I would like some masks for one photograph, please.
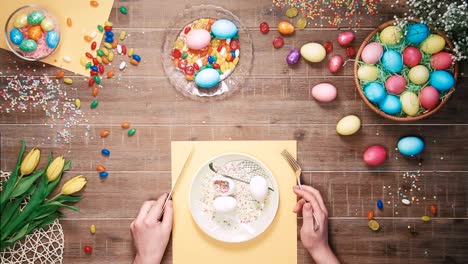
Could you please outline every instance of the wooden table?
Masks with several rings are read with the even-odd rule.
[[[299,46],[307,42],[334,40],[335,53],[344,55],[344,49],[336,44],[337,28],[310,27],[287,39],[285,48],[275,50],[270,43],[277,34],[273,28],[267,36],[259,34],[258,25],[267,20],[274,28],[282,13],[271,11],[271,0],[212,1],[234,12],[248,28],[254,42],[254,62],[251,75],[242,89],[225,100],[202,103],[185,98],[173,89],[164,75],[161,62],[161,49],[165,28],[183,8],[207,2],[203,1],[162,1],[142,0],[122,2],[130,11],[125,17],[118,12],[119,3],[115,3],[110,18],[114,23],[115,33],[125,29],[131,36],[126,40],[127,46],[134,47],[144,60],[138,67],[129,67],[121,76],[105,81],[99,97],[100,105],[95,111],[87,110],[92,98],[84,77],[74,76],[74,90],[64,86],[70,94],[82,100],[89,125],[73,126],[70,130],[74,136],[70,145],[57,143],[53,139],[61,121],[51,129],[51,122],[40,109],[0,114],[1,156],[1,170],[11,170],[21,139],[26,138],[29,147],[36,146],[73,160],[73,170],[65,175],[67,179],[77,174],[84,174],[90,180],[83,194],[85,198],[79,205],[81,213],[67,212],[67,218],[61,221],[65,234],[64,263],[130,263],[134,254],[129,226],[143,200],[154,198],[170,189],[170,142],[177,140],[270,140],[293,139],[298,140],[298,157],[304,168],[303,182],[319,189],[323,195],[330,214],[329,229],[331,245],[344,263],[468,263],[468,146],[468,81],[463,75],[458,82],[456,92],[445,107],[433,117],[410,124],[397,123],[384,119],[370,111],[355,91],[351,64],[335,75],[330,75],[325,62],[314,66],[301,61],[297,67],[291,68],[284,61],[290,47]],[[7,81],[7,70],[13,63],[35,75],[54,75],[57,69],[43,64],[22,62],[6,51],[0,51],[1,65],[0,85],[5,88]],[[376,25],[404,12],[404,8],[390,8],[394,1],[382,1],[378,16],[366,18],[357,30],[355,48]],[[397,139],[408,134],[421,135],[428,145],[420,160],[403,158],[395,149]],[[405,187],[403,174],[408,171],[419,171],[421,175],[414,191],[420,200],[406,208],[396,194],[399,187]],[[379,168],[367,168],[361,158],[367,146],[380,143],[389,149],[389,160]],[[310,97],[309,88],[320,82],[332,82],[338,89],[338,99],[332,103],[319,104]],[[336,121],[348,114],[358,114],[363,124],[358,134],[348,137],[339,137],[335,131]],[[367,226],[367,211],[374,209],[377,198],[385,202],[385,210],[376,214],[383,229],[373,233]],[[107,167],[110,174],[108,180],[100,180],[94,168],[98,163]],[[438,215],[427,222],[420,221],[421,216],[428,214],[431,203],[438,206]],[[297,263],[312,263],[311,259],[299,242]],[[128,137],[119,124],[128,120],[137,131],[136,136]],[[84,255],[83,248],[86,243],[94,247],[93,256]],[[112,151],[110,158],[104,158],[98,153],[104,146]],[[101,140],[98,135],[101,129],[109,129],[112,134]],[[97,224],[97,233],[93,237],[89,233],[89,224]],[[171,263],[171,250],[169,246],[164,263]]]

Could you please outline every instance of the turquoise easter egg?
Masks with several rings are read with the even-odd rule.
[[[387,94],[387,95],[379,104],[380,109],[384,112],[388,114],[393,115],[400,113],[402,108],[401,102],[397,96],[391,94]]]
[[[447,71],[441,70],[436,70],[430,74],[429,84],[437,89],[437,90],[441,92],[446,91],[453,87],[455,84],[455,80],[452,74]]]
[[[195,78],[195,82],[198,87],[205,88],[211,88],[215,86],[219,83],[220,79],[220,75],[218,71],[212,68],[207,68],[205,69],[204,69],[199,72],[198,73]]]
[[[26,39],[28,40],[23,40],[19,46],[20,50],[24,52],[31,52],[36,50],[37,48],[37,44],[34,40],[30,39]]]
[[[405,37],[406,40],[412,44],[417,45],[421,43],[428,37],[430,33],[430,29],[429,28],[426,24],[422,23],[412,23],[414,24],[410,24],[407,28],[407,31]]]
[[[411,156],[416,155],[420,153],[424,150],[425,144],[423,140],[421,138],[413,136],[409,136],[407,137],[401,138],[398,142],[397,146],[400,153],[407,156]]]
[[[57,47],[58,44],[60,39],[60,36],[58,32],[54,30],[51,30],[47,32],[46,37],[46,43],[48,47],[53,49]]]
[[[28,23],[32,25],[37,25],[41,23],[44,18],[45,17],[43,12],[39,11],[34,11],[30,13],[27,18]]]
[[[21,32],[21,31],[16,28],[13,28],[10,32],[9,36],[12,43],[16,45],[20,45],[24,38]]]
[[[228,20],[224,19],[220,19],[213,23],[211,27],[211,33],[216,37],[222,39],[229,39],[234,37],[238,33],[238,29],[236,25],[232,22]]]
[[[388,49],[390,50],[385,51],[383,55],[381,60],[383,65],[385,69],[392,73],[396,73],[400,72],[403,68],[403,61],[401,53],[394,50]]]
[[[364,88],[364,93],[367,99],[373,103],[378,103],[382,101],[386,97],[386,93],[385,89],[382,84],[381,84],[377,82],[371,82],[367,84],[366,84]]]

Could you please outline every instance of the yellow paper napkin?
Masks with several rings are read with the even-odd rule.
[[[113,5],[113,0],[98,1],[100,5],[95,8],[90,6],[90,1],[84,0],[67,1],[47,0],[5,0],[1,2],[0,15],[0,48],[9,50],[5,40],[4,28],[10,14],[20,7],[27,5],[39,5],[46,8],[56,17],[57,21],[60,25],[60,43],[57,49],[48,57],[41,61],[82,75],[89,76],[89,70],[86,70],[80,63],[80,57],[84,56],[85,52],[91,52],[90,43],[84,40],[84,35],[89,35],[94,31],[98,33],[94,40],[99,48],[101,42],[103,33],[100,33],[97,28],[98,23],[102,25],[109,17],[110,12]],[[63,56],[71,56],[72,62],[63,62]],[[67,18],[71,18],[73,23],[72,27],[68,27],[66,22]]]
[[[294,173],[280,154],[283,149],[290,151],[292,155],[296,157],[296,141],[221,141],[199,142],[172,142],[172,182],[174,183],[190,150],[190,145],[194,146],[194,151],[185,171],[175,189],[173,196],[174,209],[173,250],[173,264],[197,263],[210,264],[250,264],[269,263],[267,264],[297,264],[297,217],[292,211],[296,202],[296,197],[291,188],[296,184]],[[205,164],[210,158],[228,152],[236,152],[251,155],[265,164],[273,174],[279,186],[279,209],[273,222],[264,233],[250,241],[239,243],[226,243],[215,240],[204,233],[195,223],[191,215],[188,203],[189,189],[192,179],[199,168]]]

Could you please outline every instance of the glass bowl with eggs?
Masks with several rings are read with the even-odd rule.
[[[456,81],[458,77],[458,65],[454,60],[452,55],[453,45],[446,35],[419,21],[415,20],[397,23],[395,19],[381,25],[368,35],[364,40],[358,51],[354,67],[354,77],[357,90],[364,102],[376,113],[388,119],[402,122],[419,120],[429,117],[444,106],[455,89]]]
[[[60,27],[55,16],[45,8],[37,5],[28,5],[19,8],[12,13],[7,20],[4,30],[7,45],[13,53],[24,60],[35,61],[45,58],[54,52],[59,45],[60,41]]]

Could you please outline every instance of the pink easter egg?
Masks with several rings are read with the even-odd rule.
[[[337,91],[336,87],[331,84],[327,83],[322,83],[315,85],[311,90],[311,94],[313,98],[320,102],[330,102],[334,100],[335,99],[337,95]]]
[[[383,54],[383,48],[381,44],[377,42],[373,42],[368,44],[364,47],[364,48],[361,54],[361,57],[363,61],[367,64],[376,64],[381,58]]]
[[[363,159],[366,164],[370,166],[378,166],[385,162],[385,161],[387,157],[387,151],[383,146],[377,145],[375,145],[370,147],[365,151],[363,155]]]
[[[439,103],[439,97],[440,97],[439,93],[436,88],[435,88],[431,86],[426,86],[420,91],[419,96],[419,100],[422,107],[428,110],[431,110],[435,108]]]
[[[432,55],[431,61],[430,63],[432,68],[438,70],[442,70],[450,68],[453,62],[453,59],[451,54],[447,52],[439,52],[437,53]]]
[[[344,60],[343,59],[340,55],[334,55],[329,59],[328,66],[330,72],[332,73],[336,73],[342,68]]]
[[[353,31],[346,31],[338,34],[337,41],[340,45],[344,47],[347,46],[352,43],[355,37],[355,35]]]
[[[411,67],[413,67],[419,64],[422,58],[422,55],[419,49],[415,47],[411,46],[409,46],[405,48],[402,54],[403,58],[403,63],[408,66]]]
[[[211,36],[209,32],[207,30],[203,29],[198,29],[190,31],[186,38],[186,44],[188,48],[195,50],[200,50],[206,48],[209,44],[211,40]]]
[[[404,91],[407,84],[407,82],[405,78],[403,76],[399,75],[393,75],[388,78],[387,79],[385,83],[385,87],[388,93],[397,95],[402,93]]]

